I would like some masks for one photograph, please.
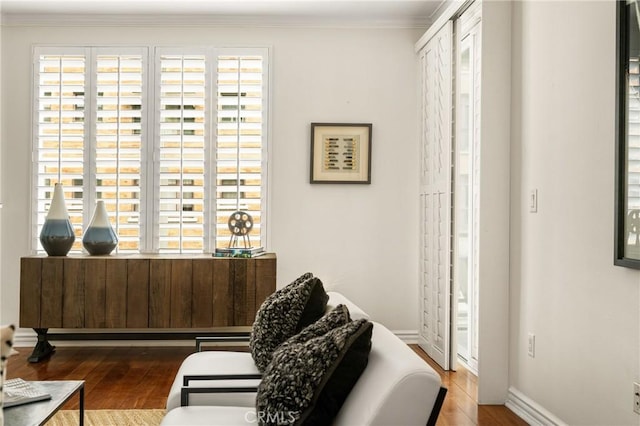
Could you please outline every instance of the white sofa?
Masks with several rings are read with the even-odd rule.
[[[176,375],[168,396],[166,406],[167,411],[181,406],[181,391],[185,385],[184,376],[215,375],[233,375],[260,374],[250,353],[246,352],[220,351],[203,351],[189,355],[182,363]],[[238,406],[255,407],[255,393],[246,393],[221,393],[192,395],[190,401],[190,405]],[[364,318],[369,319],[368,314],[340,293],[334,292],[327,292],[329,299],[327,303],[327,311],[331,310],[340,304],[346,305],[353,320]],[[246,380],[235,380],[198,381],[197,386],[203,387],[208,386],[226,387],[249,386],[256,386],[260,379]]]
[[[447,391],[441,385],[441,377],[410,348],[383,325],[373,321],[372,345],[367,366],[341,408],[335,421],[334,425],[415,425],[434,424]],[[213,382],[199,380],[184,387],[184,376],[194,375],[259,374],[249,353],[214,351],[191,354],[185,361],[178,372],[167,401],[167,413],[161,425],[248,425],[257,423],[257,414],[255,410],[255,392],[223,393],[189,393],[196,387],[248,387],[257,386],[257,380],[249,381],[226,380]],[[356,316],[368,316],[361,310],[339,293],[330,293],[329,308],[343,302]],[[181,394],[188,394],[188,406],[181,404]]]

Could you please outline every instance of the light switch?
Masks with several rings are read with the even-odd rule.
[[[531,213],[537,213],[538,202],[538,198],[537,189],[533,189],[530,191],[529,200],[529,209]]]

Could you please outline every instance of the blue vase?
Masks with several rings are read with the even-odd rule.
[[[104,202],[101,200],[97,202],[95,211],[90,223],[85,232],[82,241],[84,248],[88,251],[90,255],[109,255],[117,245],[118,238],[110,223]]]
[[[62,186],[60,183],[55,183],[54,191],[49,210],[40,234],[40,241],[43,247],[49,256],[66,256],[75,241],[75,235],[70,220],[66,206]]]

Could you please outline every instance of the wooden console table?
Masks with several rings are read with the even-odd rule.
[[[20,285],[20,326],[33,328],[38,334],[38,342],[29,361],[36,362],[55,351],[47,340],[57,338],[68,340],[85,339],[149,339],[192,338],[196,336],[248,335],[247,331],[215,331],[214,328],[251,326],[257,310],[268,295],[276,290],[276,254],[268,254],[255,258],[220,258],[204,255],[165,255],[67,256],[63,257],[31,256],[21,258]],[[79,329],[101,329],[95,333],[88,332],[51,334],[48,328]],[[103,329],[143,329],[143,332],[107,332]],[[158,332],[152,329],[181,329],[177,332]]]

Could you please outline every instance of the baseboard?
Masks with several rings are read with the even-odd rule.
[[[392,330],[393,334],[395,335],[407,344],[414,344],[418,343],[418,334],[417,330]]]
[[[508,391],[507,399],[504,405],[530,425],[535,426],[567,426],[567,424],[540,405],[513,387],[510,387]]]
[[[15,331],[13,342],[13,347],[32,347],[36,344],[37,340],[36,334],[34,331],[25,329],[19,329]]]

